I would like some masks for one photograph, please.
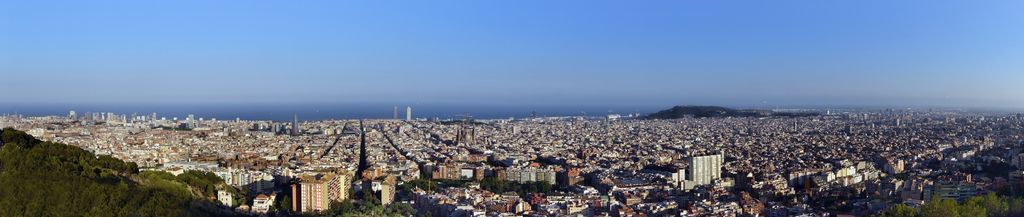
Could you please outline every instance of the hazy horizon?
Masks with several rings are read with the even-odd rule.
[[[102,104],[0,104],[0,114],[19,114],[31,116],[63,116],[72,110],[83,116],[88,112],[111,112],[128,115],[135,113],[139,115],[148,115],[155,111],[159,117],[184,119],[188,114],[194,114],[198,118],[215,118],[219,120],[231,120],[238,118],[245,120],[259,120],[290,121],[295,114],[301,120],[380,119],[391,119],[395,107],[399,108],[398,118],[404,119],[406,106],[413,108],[414,118],[460,119],[468,115],[473,118],[485,119],[523,118],[535,115],[542,117],[569,116],[601,116],[609,114],[637,114],[644,115],[670,108],[677,105],[652,106],[648,105],[577,105],[573,106],[517,105],[498,105],[416,104],[359,103],[339,104],[279,104],[244,103],[240,104],[124,104],[120,105]],[[800,106],[690,104],[689,104],[678,105],[697,105],[720,106],[741,109],[816,109],[820,111],[830,110],[834,112],[851,111],[876,111],[914,109],[919,112],[934,109],[938,111],[960,111],[1009,114],[1024,112],[1024,109],[975,107],[905,106],[845,106],[841,105],[825,106],[804,105]]]
[[[323,1],[291,2],[197,1],[150,2],[114,1],[60,2],[2,2],[0,10],[0,71],[9,94],[0,95],[0,107],[22,105],[72,105],[361,104],[413,105],[418,104],[561,107],[632,107],[654,109],[678,105],[720,105],[734,107],[865,106],[957,107],[1015,109],[1024,108],[1024,60],[1024,29],[1015,21],[1024,20],[1024,1],[868,1],[846,2],[792,1],[752,2],[703,2],[525,1],[503,2],[449,1],[413,2],[345,2]]]

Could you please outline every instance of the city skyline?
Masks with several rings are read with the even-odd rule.
[[[12,30],[0,35],[0,70],[12,81],[4,85],[20,94],[0,96],[2,104],[210,104],[229,103],[300,104],[362,103],[400,104],[435,103],[483,105],[640,105],[651,107],[681,104],[711,105],[914,106],[1024,108],[1021,61],[1024,32],[1011,21],[1021,19],[1022,2],[1008,1],[966,3],[957,1],[775,2],[650,2],[643,4],[592,1],[488,3],[468,2],[397,3],[334,2],[274,3],[181,1],[158,3],[100,2],[1,2],[0,28]]]
[[[819,1],[609,1],[605,0],[431,1],[202,1],[45,0],[0,2],[0,85],[8,94],[0,94],[0,216],[219,216],[285,217],[372,216],[376,217],[449,216],[669,217],[674,216],[758,217],[870,216],[875,217],[1024,217],[1024,35],[1024,1],[903,0]]]

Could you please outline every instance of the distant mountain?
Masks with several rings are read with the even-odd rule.
[[[717,117],[767,117],[776,116],[789,117],[812,116],[820,115],[817,113],[809,112],[805,113],[793,112],[775,112],[768,110],[760,110],[746,109],[742,110],[716,106],[675,106],[671,108],[647,115],[645,119],[675,119],[688,117],[699,118],[704,118],[708,117],[712,118]]]
[[[5,128],[0,139],[0,216],[238,216],[232,209],[218,205],[210,198],[215,197],[217,190],[225,190],[244,197],[240,191],[224,184],[223,180],[210,172],[189,171],[177,176],[162,171],[145,171],[140,173],[136,163],[127,163],[107,155],[98,156],[78,147],[57,143],[41,141],[21,131]]]

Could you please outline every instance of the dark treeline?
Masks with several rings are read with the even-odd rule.
[[[217,206],[209,196],[215,195],[218,188],[230,190],[219,177],[199,172],[191,172],[176,176],[161,172],[144,172],[140,174],[138,166],[133,163],[127,163],[109,156],[97,156],[80,148],[63,144],[41,141],[23,132],[7,128],[2,130],[2,144],[0,148],[0,212],[5,216],[231,216],[236,215],[231,209]]]
[[[959,203],[955,200],[947,199],[935,199],[930,201],[918,208],[914,208],[901,204],[899,204],[877,215],[879,217],[1005,217],[1024,216],[1024,183],[1014,183],[1006,186],[993,192],[983,195],[971,197]]]

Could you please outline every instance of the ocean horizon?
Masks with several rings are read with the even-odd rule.
[[[17,114],[28,116],[66,116],[72,109],[80,116],[90,112],[110,112],[129,115],[148,115],[156,111],[158,117],[185,119],[190,113],[198,118],[224,120],[233,120],[237,118],[245,120],[257,120],[290,121],[296,114],[300,120],[382,119],[393,118],[394,107],[398,106],[398,118],[404,120],[407,106],[412,108],[414,118],[460,119],[467,115],[475,119],[491,119],[564,116],[601,116],[609,114],[629,114],[638,113],[645,114],[668,108],[655,106],[554,106],[498,105],[416,104],[408,105],[386,104],[368,104],[190,104],[140,105],[64,104],[34,104],[0,105],[0,114],[12,115]]]

